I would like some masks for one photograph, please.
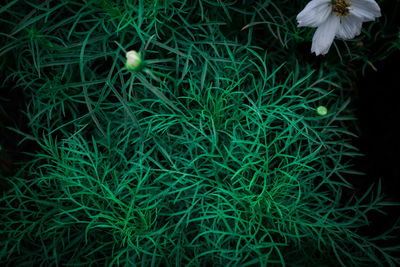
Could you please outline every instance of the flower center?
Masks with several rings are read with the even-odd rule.
[[[349,11],[348,7],[352,5],[351,4],[349,0],[334,0],[333,3],[333,11],[336,15],[340,17],[344,17],[349,14],[350,11]]]

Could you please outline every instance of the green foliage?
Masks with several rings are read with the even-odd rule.
[[[393,203],[385,202],[379,186],[371,188],[360,197],[345,198],[342,191],[353,188],[346,175],[357,171],[352,169],[352,158],[360,155],[349,141],[355,137],[348,90],[353,74],[346,69],[347,62],[368,62],[368,50],[358,51],[354,44],[363,39],[374,40],[371,34],[382,31],[382,25],[375,23],[357,40],[343,43],[349,50],[337,49],[321,61],[313,58],[301,47],[312,39],[312,30],[296,28],[295,16],[306,1],[186,1],[182,0],[132,1],[24,1],[9,1],[0,10],[2,68],[4,81],[15,81],[15,88],[21,88],[27,100],[25,113],[28,119],[29,133],[16,132],[24,136],[21,142],[33,142],[40,148],[30,154],[32,160],[20,163],[20,170],[7,180],[11,188],[1,196],[1,264],[7,266],[41,265],[82,266],[144,265],[189,266],[241,266],[275,264],[294,266],[366,265],[381,264],[393,266],[400,263],[393,254],[400,247],[379,247],[376,240],[389,238],[391,231],[376,237],[361,236],[359,229],[369,224],[367,215]],[[140,73],[125,69],[125,52],[136,49],[144,56],[145,68]],[[328,115],[320,116],[315,109],[322,105],[328,107]]]

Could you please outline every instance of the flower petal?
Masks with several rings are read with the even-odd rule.
[[[350,13],[356,16],[362,20],[362,22],[370,21],[374,21],[375,19],[376,18],[381,16],[381,12],[379,7],[377,3],[373,0],[351,0],[351,6],[349,7]]]
[[[351,39],[360,34],[361,33],[362,21],[357,17],[350,14],[350,15],[347,16],[342,18],[337,32],[336,37],[344,39]]]
[[[313,37],[311,52],[315,52],[316,55],[325,54],[328,52],[340,25],[340,18],[337,16],[332,14],[328,18],[323,24],[318,27]]]
[[[298,27],[308,26],[309,27],[317,27],[323,23],[328,17],[331,13],[332,11],[331,0],[312,0],[312,1],[308,3],[304,9],[298,14],[297,19],[298,23],[299,23]]]

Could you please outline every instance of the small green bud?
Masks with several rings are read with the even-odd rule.
[[[127,61],[126,62],[126,67],[128,70],[139,71],[141,70],[143,66],[143,62],[141,57],[138,52],[137,52],[133,50],[132,51],[128,51],[126,54]]]
[[[326,107],[324,106],[319,106],[316,111],[317,111],[318,115],[323,116],[327,115],[328,111]]]

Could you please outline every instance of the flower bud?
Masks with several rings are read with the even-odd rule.
[[[324,106],[319,106],[317,109],[317,111],[318,115],[323,116],[327,115],[328,111],[326,107]]]
[[[143,65],[143,62],[141,57],[138,52],[137,52],[133,50],[132,51],[128,51],[126,54],[127,61],[126,62],[126,67],[128,70],[139,71],[140,71]]]

